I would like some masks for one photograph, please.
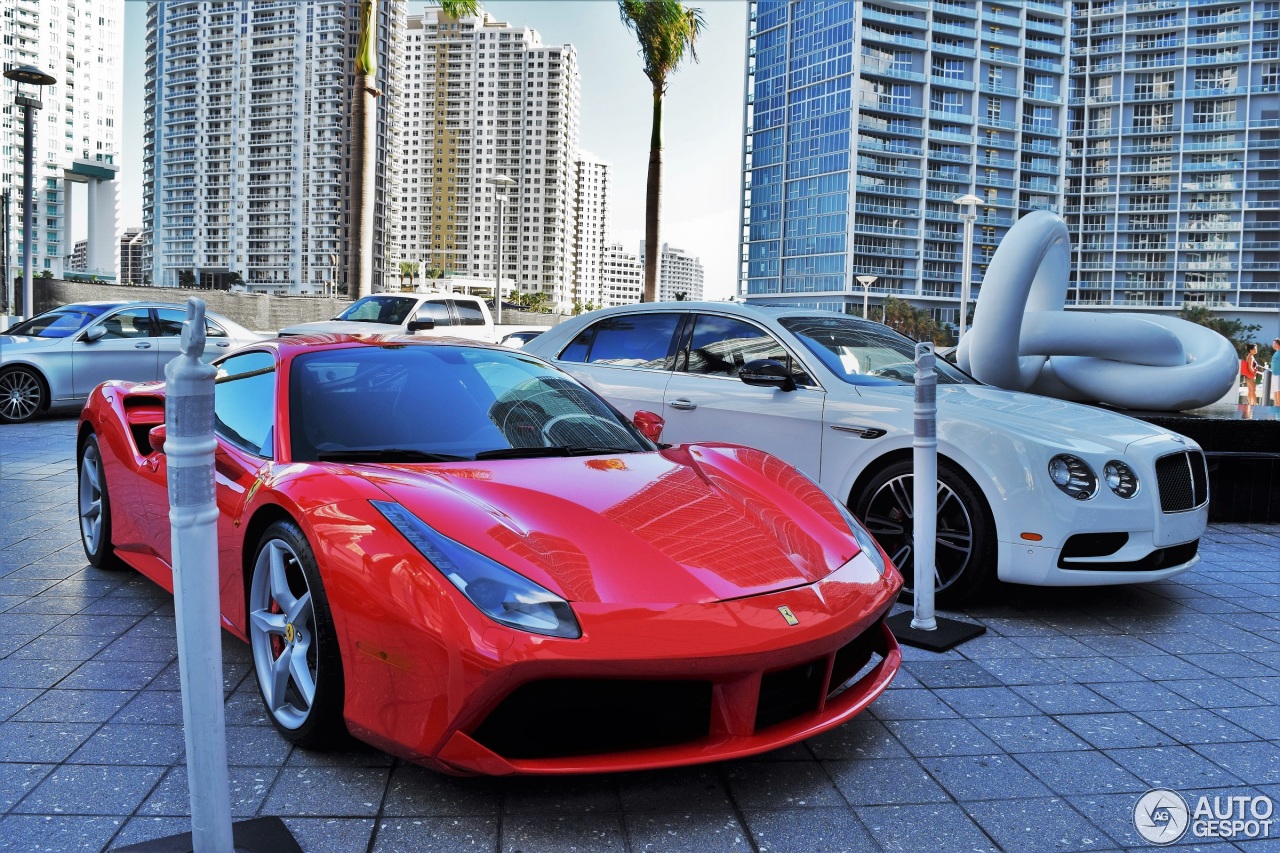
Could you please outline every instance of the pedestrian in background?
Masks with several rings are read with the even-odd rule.
[[[1280,407],[1280,336],[1272,341],[1273,353],[1270,363],[1272,374],[1273,404],[1277,407]]]
[[[1257,359],[1257,344],[1249,344],[1245,356],[1241,361],[1240,372],[1245,380],[1247,391],[1247,405],[1257,405],[1256,380],[1259,370]]]

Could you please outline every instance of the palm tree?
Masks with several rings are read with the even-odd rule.
[[[376,99],[381,93],[376,84],[377,58],[378,0],[360,0],[360,24],[356,55],[356,91],[352,100],[353,163],[350,193],[350,209],[353,213],[349,235],[348,283],[356,284],[356,297],[368,296],[372,290],[373,266],[373,230],[375,204],[377,124]],[[441,0],[444,15],[454,18],[479,14],[479,0]]]
[[[380,93],[376,85],[378,0],[360,0],[360,26],[355,60],[356,88],[352,101],[353,167],[351,173],[351,203],[349,208],[353,214],[349,229],[350,243],[348,250],[348,282],[355,285],[357,299],[372,293],[373,257],[373,231],[375,200],[376,132],[376,98]]]
[[[659,253],[659,217],[661,206],[662,147],[662,106],[669,75],[675,71],[687,51],[693,60],[697,61],[695,42],[704,25],[701,9],[686,7],[677,0],[618,0],[622,21],[637,37],[644,62],[644,72],[652,84],[653,112],[647,180],[644,301],[653,302],[657,296]]]

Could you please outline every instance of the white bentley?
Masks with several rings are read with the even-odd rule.
[[[755,307],[747,304],[674,302],[621,306],[567,320],[526,344],[523,350],[552,361],[596,390],[630,418],[638,411],[661,413],[664,442],[723,440],[761,448],[790,462],[847,505],[868,527],[914,587],[912,560],[913,343],[885,326],[833,312]],[[1155,581],[1183,572],[1198,562],[1198,541],[1207,524],[1208,486],[1204,456],[1195,442],[1144,422],[1103,409],[982,385],[945,361],[938,360],[938,450],[937,587],[941,606],[954,606],[970,599],[995,579],[1026,584],[1073,586]]]

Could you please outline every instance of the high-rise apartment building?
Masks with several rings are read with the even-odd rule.
[[[1244,318],[1280,308],[1280,52],[1280,2],[1265,0],[1222,2],[1187,0],[1141,3],[1095,0],[1072,3],[1070,118],[1067,135],[1066,218],[1073,235],[1073,301],[1076,305],[1173,309],[1195,303]]]
[[[220,285],[239,276],[252,292],[317,293],[345,287],[350,219],[356,214],[349,202],[350,171],[359,166],[351,152],[351,103],[360,3],[355,0],[187,0],[150,4],[147,17],[145,186],[144,209],[149,283],[174,286],[184,281]],[[388,204],[397,176],[390,162],[397,140],[392,105],[399,96],[404,0],[382,0],[377,25],[377,129],[372,150],[376,159],[373,287],[378,291],[389,278],[386,267]]]
[[[579,124],[580,87],[576,53],[572,45],[544,45],[535,30],[498,21],[490,16],[449,18],[438,9],[427,8],[423,15],[408,16],[403,66],[402,133],[399,148],[400,187],[394,202],[398,227],[395,261],[418,261],[424,269],[434,267],[479,278],[493,278],[496,263],[497,217],[496,193],[504,193],[502,273],[522,291],[543,291],[556,303],[572,299],[574,176]],[[499,189],[490,179],[505,175],[517,184]]]
[[[572,253],[573,252],[571,301],[605,305],[604,274],[605,248],[607,244],[608,204],[610,166],[584,153],[580,153],[575,164]]]
[[[598,307],[609,307],[640,302],[643,296],[644,276],[643,266],[636,255],[626,251],[620,242],[610,242],[605,247],[602,267],[603,289],[602,299],[597,303]]]
[[[704,271],[699,258],[688,254],[685,250],[662,243],[660,251],[659,274],[657,301],[672,301],[678,298],[689,301],[702,300],[704,291]],[[640,241],[638,259],[642,269],[645,263],[645,250],[644,241]]]
[[[0,58],[5,68],[15,65],[34,65],[58,80],[38,93],[44,107],[35,113],[33,274],[62,275],[72,257],[72,183],[86,183],[90,233],[86,253],[96,272],[109,279],[115,274],[116,189],[114,179],[121,135],[124,0],[6,0],[0,7]],[[22,209],[24,146],[22,110],[13,103],[19,89],[34,98],[37,90],[0,77],[0,190],[9,191],[9,230],[12,250],[11,271],[16,275],[23,257]]]
[[[993,250],[1014,221],[1029,210],[1048,209],[1063,215],[1073,236],[1072,305],[1176,310],[1189,302],[1230,309],[1236,317],[1273,309],[1280,303],[1280,223],[1280,1],[1165,0],[1132,4],[1116,0],[896,3],[759,0],[750,4],[740,291],[747,299],[847,310],[862,299],[857,277],[873,277],[871,301],[894,295],[930,309],[937,319],[955,324],[963,273],[963,213],[976,212],[972,266],[975,299]],[[981,201],[971,207],[954,201],[971,193]]]
[[[121,283],[132,284],[141,284],[144,276],[144,256],[145,234],[141,227],[125,227],[119,242],[120,262],[118,279]]]

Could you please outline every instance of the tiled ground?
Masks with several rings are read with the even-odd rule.
[[[245,646],[228,639],[224,645],[232,796],[236,816],[281,815],[306,849],[317,851],[591,851],[1090,850],[1142,847],[1130,818],[1138,794],[1156,785],[1191,793],[1280,795],[1280,526],[1213,526],[1203,544],[1204,564],[1176,581],[1133,588],[1005,592],[994,604],[969,614],[988,626],[989,634],[943,656],[907,649],[907,664],[892,688],[863,717],[833,733],[759,759],[681,771],[549,780],[454,779],[433,774],[364,747],[326,756],[292,749],[275,734],[260,708]],[[102,573],[85,566],[75,520],[74,418],[57,418],[0,430],[0,851],[99,850],[187,830],[187,799],[172,606],[168,596],[133,574]],[[1275,839],[1241,844],[1241,849],[1280,849]]]

